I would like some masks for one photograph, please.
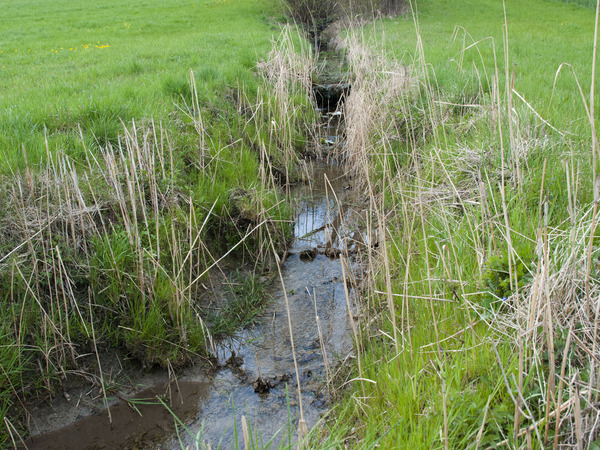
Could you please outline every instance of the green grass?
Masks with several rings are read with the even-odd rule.
[[[207,318],[211,324],[212,333],[214,337],[220,337],[233,334],[239,328],[255,323],[259,314],[269,300],[269,296],[266,291],[264,284],[257,275],[250,273],[243,273],[238,270],[230,277],[229,290],[227,294],[226,305],[218,311]]]
[[[541,0],[523,2],[510,0],[506,4],[506,19],[508,23],[509,53],[509,73],[514,83],[514,87],[541,115],[555,126],[579,130],[589,127],[582,102],[570,70],[563,67],[553,95],[553,85],[557,71],[563,62],[572,66],[585,92],[589,92],[594,20],[593,11],[575,6]],[[503,46],[503,34],[504,14],[502,2],[484,1],[477,2],[417,1],[419,25],[426,60],[431,66],[431,83],[445,93],[471,95],[477,93],[480,77],[484,87],[491,88],[489,82],[497,64],[503,88],[506,69]],[[415,31],[412,18],[405,18],[383,21],[387,50],[394,53],[400,60],[410,63],[415,50]],[[514,102],[517,107],[524,105],[516,97]]]
[[[524,448],[530,438],[534,449],[553,445],[555,422],[550,419],[549,441],[545,441],[545,413],[556,409],[561,363],[564,358],[567,381],[581,376],[580,389],[585,389],[594,361],[565,352],[565,337],[572,323],[578,336],[593,348],[594,313],[586,315],[573,313],[585,300],[585,257],[590,239],[590,213],[593,206],[591,132],[583,101],[589,101],[595,11],[578,6],[550,1],[506,1],[509,61],[506,68],[503,34],[504,14],[502,2],[482,0],[457,2],[420,0],[418,4],[418,31],[423,46],[421,52],[412,16],[382,20],[349,33],[355,36],[363,32],[362,44],[374,51],[363,53],[363,64],[350,65],[364,86],[353,85],[353,92],[378,112],[348,117],[348,125],[366,133],[368,140],[356,149],[357,160],[370,162],[358,172],[381,202],[381,211],[371,211],[371,216],[386,217],[386,238],[381,238],[380,269],[375,271],[367,316],[372,325],[360,336],[361,366],[354,364],[352,376],[371,380],[353,383],[321,437],[323,445],[342,440],[355,448],[452,448],[485,448],[505,440],[510,448]],[[402,93],[392,82],[399,67],[377,60],[378,53],[409,67],[414,87]],[[551,286],[545,299],[552,308],[553,334],[548,330],[536,292],[547,286]],[[515,94],[509,115],[506,72],[514,87],[549,125],[534,114]],[[560,444],[576,442],[576,427],[563,422]],[[556,72],[563,62],[572,65],[584,92],[583,100],[570,70],[563,69],[553,89]],[[513,399],[521,394],[526,412],[515,426],[516,407]],[[597,267],[592,262],[590,285],[597,303]],[[518,307],[525,316],[537,314],[534,326],[514,315]],[[572,289],[568,295],[556,287],[559,279]],[[592,239],[591,258],[598,258],[597,241]],[[562,389],[563,402],[569,400],[568,381]],[[546,254],[549,261],[548,275],[541,270]],[[389,299],[373,291],[393,293]]]
[[[595,9],[597,5],[597,1],[593,0],[555,0],[557,1],[561,1],[565,3],[574,4],[585,7]]]
[[[0,41],[0,130],[0,162],[3,171],[24,168],[21,145],[25,146],[30,165],[46,159],[45,135],[51,152],[62,150],[76,157],[84,152],[77,126],[83,127],[86,145],[115,143],[122,128],[120,120],[159,118],[169,127],[179,113],[176,106],[190,101],[190,71],[194,71],[201,104],[221,108],[241,85],[256,93],[255,63],[270,50],[270,39],[279,32],[272,20],[280,11],[275,1],[203,0],[178,0],[167,3],[150,0],[134,4],[113,0],[72,3],[65,0],[47,1],[25,0],[4,5],[0,25],[3,31]]]

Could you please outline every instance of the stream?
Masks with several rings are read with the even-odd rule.
[[[235,447],[233,424],[234,405],[238,436],[241,436],[241,415],[245,416],[251,431],[257,432],[255,439],[264,445],[275,435],[274,444],[293,438],[300,412],[284,292],[288,299],[301,388],[304,416],[309,428],[315,425],[328,404],[326,360],[333,361],[348,354],[352,349],[349,317],[340,260],[327,257],[314,249],[325,244],[329,238],[326,226],[333,221],[334,209],[332,191],[328,202],[324,177],[330,179],[337,195],[343,195],[343,179],[337,168],[321,168],[315,169],[311,188],[303,187],[294,194],[302,198],[294,232],[296,237],[282,266],[282,280],[275,280],[269,291],[273,299],[257,325],[240,333],[226,345],[222,345],[220,359],[230,363],[214,377],[212,392],[201,406],[202,412],[197,422],[189,428],[194,436],[203,423],[202,439],[214,446],[220,442],[225,449]],[[182,440],[187,446],[194,443],[188,434]],[[239,437],[238,444],[243,442]]]
[[[238,331],[234,336],[216,343],[217,368],[211,370],[201,363],[177,373],[157,369],[124,377],[126,381],[113,382],[107,394],[108,410],[96,379],[94,389],[84,382],[78,388],[66,388],[65,393],[49,405],[41,405],[32,411],[30,423],[31,436],[21,448],[40,449],[162,448],[235,448],[244,446],[243,421],[250,435],[251,446],[261,448],[293,446],[297,439],[298,424],[302,414],[309,430],[316,425],[331,404],[328,382],[344,359],[353,352],[351,315],[357,315],[353,289],[346,288],[345,277],[353,268],[351,262],[343,274],[339,252],[351,249],[351,230],[345,229],[353,194],[341,165],[312,163],[308,170],[310,183],[291,187],[290,194],[297,204],[293,240],[283,261],[268,284],[267,305],[254,325]],[[344,60],[338,53],[322,53],[321,83],[313,86],[316,101],[323,116],[320,147],[328,154],[343,144],[343,121],[338,107],[349,92],[350,85],[336,82],[342,78]],[[117,354],[102,363],[103,373],[113,380],[128,372]],[[297,369],[292,351],[289,322],[291,322]]]
[[[243,445],[242,420],[243,415],[255,445],[265,447],[294,443],[300,414],[300,404],[286,308],[286,293],[289,305],[302,397],[303,414],[309,429],[316,424],[329,405],[328,370],[334,371],[337,362],[352,352],[352,345],[349,310],[353,313],[352,291],[345,289],[340,258],[328,258],[327,244],[332,238],[331,227],[340,211],[335,199],[342,204],[347,191],[342,170],[334,165],[312,167],[311,184],[293,187],[292,194],[299,204],[294,229],[294,239],[281,266],[281,278],[273,278],[268,289],[270,300],[256,324],[217,344],[219,368],[210,376],[202,366],[189,368],[175,378],[164,371],[149,372],[136,382],[136,393],[131,397],[112,398],[110,409],[112,425],[105,410],[99,413],[81,401],[60,401],[33,414],[32,433],[42,429],[42,434],[35,434],[26,442],[27,448],[174,448],[189,447],[233,448]],[[174,427],[174,418],[164,405],[156,404],[156,395],[161,396],[184,426]],[[53,420],[67,426],[52,430]],[[343,240],[335,233],[332,239],[337,242]]]

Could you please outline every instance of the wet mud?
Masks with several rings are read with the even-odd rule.
[[[175,433],[174,415],[182,419],[199,414],[197,408],[203,398],[208,396],[211,387],[210,383],[181,381],[176,383],[157,385],[151,388],[145,389],[129,399],[120,401],[98,415],[90,415],[59,429],[40,436],[33,436],[24,443],[29,450],[39,449],[70,449],[153,448],[160,444],[166,434]]]

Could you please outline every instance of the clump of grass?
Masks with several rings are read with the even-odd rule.
[[[230,335],[241,327],[249,326],[255,322],[259,316],[261,311],[267,303],[269,298],[265,285],[258,275],[250,273],[243,273],[239,271],[231,276],[228,283],[230,288],[229,293],[230,299],[226,300],[226,305],[213,314],[209,314],[208,319],[211,324],[211,329],[214,336]]]
[[[299,153],[304,150],[309,140],[314,134],[314,126],[317,118],[315,105],[312,101],[312,77],[315,70],[316,55],[310,46],[299,34],[297,28],[287,25],[277,40],[273,42],[273,47],[266,60],[260,63],[258,67],[265,82],[272,87],[270,97],[263,97],[263,101],[256,106],[255,117],[266,117],[270,119],[269,129],[257,131],[267,136],[271,145],[266,148],[267,154],[261,156],[264,165],[280,166],[286,175],[283,181],[294,179],[289,172],[297,164]]]
[[[100,159],[92,153],[87,154],[87,170],[77,171],[72,160],[63,155],[43,172],[26,174],[15,178],[17,189],[13,189],[7,205],[8,213],[2,219],[9,245],[16,243],[3,259],[2,277],[11,294],[5,300],[9,307],[19,311],[21,329],[12,330],[18,335],[37,334],[33,329],[49,320],[50,334],[56,342],[51,353],[60,355],[56,366],[74,362],[75,351],[71,328],[83,329],[89,339],[89,322],[98,320],[109,327],[98,332],[113,334],[118,343],[130,331],[142,333],[131,321],[140,320],[139,326],[153,320],[156,341],[179,341],[183,346],[170,355],[172,360],[189,357],[179,353],[188,345],[187,337],[194,334],[195,352],[202,348],[204,339],[197,337],[207,333],[201,320],[192,326],[184,317],[195,314],[191,303],[193,288],[188,282],[194,273],[195,258],[202,257],[201,235],[206,214],[190,206],[174,188],[172,159],[167,156],[168,147],[160,145],[161,130],[152,124],[145,128],[134,124],[116,149],[109,145]],[[149,346],[142,353],[166,360],[168,356]],[[98,306],[97,317],[88,315],[88,301]],[[184,222],[177,222],[177,216],[184,214],[189,218]],[[23,324],[23,315],[31,317]]]

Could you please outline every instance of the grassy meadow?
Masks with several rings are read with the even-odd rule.
[[[348,59],[353,87],[346,104],[347,146],[344,152],[359,176],[370,206],[370,216],[365,219],[379,239],[379,249],[366,252],[370,275],[363,330],[356,343],[358,351],[354,369],[339,382],[353,386],[325,426],[319,445],[344,445],[360,448],[594,448],[598,445],[598,316],[599,294],[597,224],[594,184],[598,147],[592,132],[595,122],[587,113],[599,100],[590,96],[595,18],[594,9],[552,1],[505,1],[468,1],[421,0],[410,2],[407,15],[352,27],[337,40]]]
[[[362,226],[376,245],[364,247],[363,302],[352,369],[336,371],[337,400],[332,414],[309,437],[312,446],[371,448],[596,448],[598,441],[600,276],[596,118],[600,104],[591,91],[596,2],[541,0],[408,0],[405,15],[352,24],[334,39],[346,58],[353,89],[345,103],[346,145],[341,151],[368,206]],[[79,2],[27,0],[4,5],[0,28],[0,416],[5,417],[0,446],[16,439],[26,416],[22,406],[36,396],[44,399],[59,392],[60,379],[78,372],[79,355],[117,346],[148,366],[177,367],[209,352],[213,335],[225,334],[252,320],[264,297],[257,275],[231,270],[229,301],[220,313],[203,309],[212,270],[227,264],[227,254],[264,268],[275,262],[270,247],[279,247],[290,235],[290,210],[280,186],[298,175],[298,157],[313,130],[315,112],[308,96],[315,71],[314,54],[294,28],[277,22],[284,10],[276,0],[144,1],[131,5],[113,0]],[[98,370],[103,397],[113,392]]]
[[[1,169],[5,172],[24,168],[22,144],[30,164],[38,164],[46,158],[46,138],[50,152],[64,151],[73,156],[83,155],[83,146],[102,146],[107,142],[115,143],[122,130],[121,121],[139,120],[153,118],[169,125],[182,113],[176,108],[191,103],[190,71],[195,72],[200,102],[220,109],[242,85],[255,95],[258,85],[255,69],[257,60],[265,57],[271,47],[270,40],[279,33],[272,19],[282,11],[275,2],[246,2],[209,0],[164,2],[148,1],[134,4],[117,1],[85,1],[76,3],[61,0],[51,1],[26,1],[6,4],[0,22],[2,33],[0,40],[0,118],[0,155]],[[80,128],[85,136],[82,142]]]

